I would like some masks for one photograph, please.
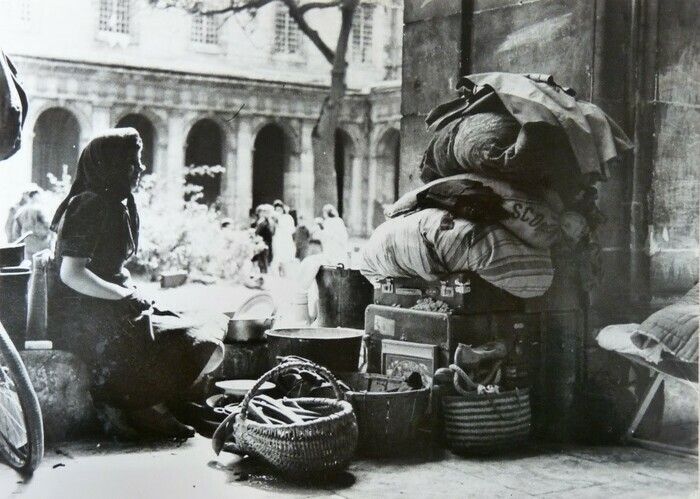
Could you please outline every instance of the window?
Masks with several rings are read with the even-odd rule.
[[[99,9],[99,31],[103,32],[125,34],[130,34],[131,14],[131,9],[130,0],[100,0]]]
[[[8,21],[9,21],[16,26],[27,26],[31,21],[31,13],[33,0],[5,0],[4,2],[0,1],[0,9],[7,13]]]
[[[366,63],[371,61],[372,55],[372,42],[374,5],[361,4],[357,6],[354,14],[351,34],[352,38],[352,59],[358,62]]]
[[[218,19],[214,16],[195,15],[192,19],[191,32],[191,41],[195,43],[210,45],[217,45],[219,42],[219,28]]]
[[[277,53],[296,54],[300,52],[300,34],[299,29],[296,23],[289,14],[286,7],[279,5],[275,13],[274,24],[274,42],[273,51]]]

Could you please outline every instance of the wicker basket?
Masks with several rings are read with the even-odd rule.
[[[480,394],[473,392],[456,396],[443,396],[441,400],[445,440],[448,447],[455,452],[492,452],[498,450],[506,450],[514,448],[528,438],[531,430],[531,409],[528,389],[518,389],[511,391],[493,394]]]
[[[358,453],[367,456],[389,456],[404,452],[409,447],[415,443],[418,426],[425,417],[429,404],[430,388],[424,388],[401,392],[377,391],[376,387],[382,384],[385,389],[397,388],[401,384],[402,380],[377,374],[355,373],[342,379],[351,386],[351,391],[346,393],[347,400],[352,404],[358,421],[359,433]]]
[[[311,363],[297,362],[288,362],[276,366],[261,377],[246,395],[240,406],[240,414],[236,415],[233,430],[235,446],[241,454],[247,454],[258,458],[284,474],[297,476],[322,472],[337,471],[346,467],[353,456],[357,445],[358,435],[358,428],[354,412],[350,403],[343,400],[343,395],[333,375],[327,369]],[[295,399],[299,405],[327,415],[314,420],[296,424],[274,425],[258,423],[247,419],[248,406],[258,389],[265,381],[299,367],[315,371],[331,384],[338,400],[321,398],[301,398]]]

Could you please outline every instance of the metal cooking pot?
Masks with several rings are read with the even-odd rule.
[[[308,359],[329,369],[333,372],[358,372],[361,346],[364,330],[359,329],[323,327],[315,328],[307,327],[305,328],[294,328],[276,329],[267,331],[268,353],[271,366],[276,365],[279,357],[294,355]]]
[[[0,267],[15,267],[20,265],[24,259],[25,253],[25,245],[23,242],[26,238],[33,234],[33,232],[29,231],[13,242],[0,246]]]
[[[9,244],[0,246],[0,267],[15,267],[20,265],[24,259],[25,251],[25,244],[21,243],[22,244]]]
[[[273,320],[272,317],[264,319],[244,319],[230,318],[228,324],[227,332],[225,338],[225,342],[253,342],[265,340],[265,331],[271,328]]]

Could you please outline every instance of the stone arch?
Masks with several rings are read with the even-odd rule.
[[[185,165],[188,170],[185,176],[187,183],[201,187],[202,191],[201,202],[211,206],[217,201],[222,190],[222,173],[216,173],[205,175],[197,173],[192,173],[194,167],[207,166],[220,166],[225,167],[225,154],[226,136],[225,131],[218,122],[209,118],[203,118],[193,123],[189,130],[185,144]],[[187,192],[186,198],[191,197],[191,193]]]
[[[291,147],[287,134],[277,123],[269,122],[256,131],[253,147],[253,170],[252,195],[253,207],[263,203],[271,203],[276,199],[283,199],[287,204],[291,200],[285,199],[285,173],[289,171],[290,165],[290,152]]]
[[[146,168],[146,174],[153,173],[157,154],[157,149],[159,132],[150,118],[143,113],[135,113],[124,114],[116,123],[116,127],[131,127],[136,129],[141,137],[143,144],[141,159],[143,164]]]
[[[48,178],[49,173],[61,178],[63,171],[64,164],[67,168],[67,173],[74,178],[83,135],[83,130],[76,114],[70,110],[60,106],[48,106],[38,114],[33,126],[32,161],[32,181],[44,188],[51,187]]]
[[[373,204],[374,204],[373,224],[374,228],[384,220],[383,213],[384,207],[395,202],[399,196],[400,157],[400,134],[399,130],[393,127],[387,127],[378,139],[374,153],[376,158],[375,185]]]
[[[260,118],[254,123],[252,130],[252,135],[255,137],[264,128],[270,125],[273,125],[278,127],[284,132],[288,147],[288,153],[293,156],[300,154],[300,134],[288,120],[276,118]]]

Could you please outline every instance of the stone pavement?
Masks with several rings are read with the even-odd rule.
[[[207,439],[199,436],[183,444],[172,443],[134,447],[123,444],[105,443],[75,443],[47,448],[45,460],[32,478],[24,481],[9,468],[0,467],[0,496],[44,499],[63,498],[79,499],[144,498],[263,498],[272,497],[295,498],[451,498],[540,497],[595,498],[604,497],[627,498],[698,497],[698,460],[669,456],[637,448],[601,447],[531,448],[514,455],[485,458],[468,458],[441,451],[401,460],[354,461],[346,473],[322,483],[301,484],[285,482],[245,459],[225,453],[215,456]]]

